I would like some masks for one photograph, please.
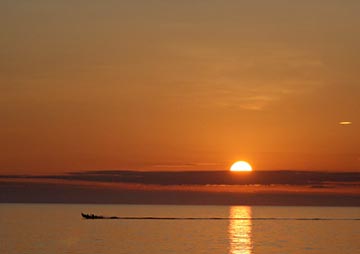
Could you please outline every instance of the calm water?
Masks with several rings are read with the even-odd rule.
[[[113,254],[126,253],[130,254],[149,253],[153,254],[162,253],[226,253],[230,254],[289,253],[360,253],[360,208],[308,207],[270,207],[228,206],[193,206],[89,205],[0,204],[0,254],[11,254],[71,253],[88,254],[92,253]],[[202,218],[216,217],[224,219],[218,220],[85,220],[80,217],[80,212],[92,213],[113,216],[145,217]],[[226,218],[248,218],[240,220],[230,220]]]

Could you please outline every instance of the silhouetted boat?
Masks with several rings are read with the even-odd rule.
[[[100,216],[92,214],[87,214],[81,213],[82,217],[86,219],[104,219],[104,216]]]

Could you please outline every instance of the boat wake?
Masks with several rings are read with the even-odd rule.
[[[225,220],[229,221],[231,220],[260,221],[267,221],[265,220],[273,221],[275,220],[280,221],[356,221],[360,220],[360,218],[293,218],[271,217],[246,217],[242,218],[232,217],[153,217],[149,216],[143,217],[126,217],[110,216],[112,217],[91,214],[87,214],[81,213],[82,217],[85,219],[108,219],[131,220]]]

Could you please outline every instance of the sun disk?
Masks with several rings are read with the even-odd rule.
[[[252,167],[251,166],[248,162],[242,161],[238,161],[236,162],[230,167],[230,171],[243,172],[247,172],[252,171]]]

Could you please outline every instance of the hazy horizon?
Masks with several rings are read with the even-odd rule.
[[[237,205],[306,205],[329,206],[360,206],[359,191],[360,173],[356,172],[349,173],[341,172],[272,171],[236,172],[222,171],[114,171],[88,171],[54,175],[44,175],[10,176],[0,175],[0,203],[82,203],[159,204],[180,204]]]

